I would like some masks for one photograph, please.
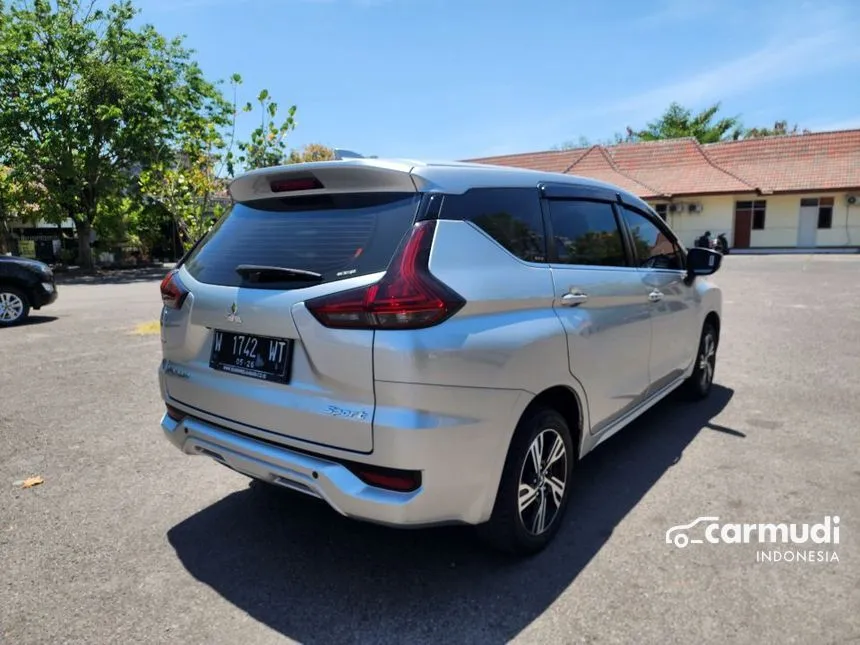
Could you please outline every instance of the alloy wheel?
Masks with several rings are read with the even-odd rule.
[[[560,433],[553,429],[543,429],[532,441],[521,469],[518,490],[518,506],[520,518],[526,531],[535,536],[545,533],[557,518],[563,501],[568,481],[568,452]]]
[[[704,337],[698,363],[701,376],[701,384],[704,389],[708,388],[711,384],[713,380],[715,370],[716,352],[716,342],[713,333],[708,332]]]
[[[24,309],[24,302],[17,294],[8,292],[0,292],[0,321],[10,323],[17,320],[22,316]]]

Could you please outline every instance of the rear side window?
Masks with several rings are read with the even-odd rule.
[[[516,257],[529,262],[546,262],[545,240],[538,188],[473,188],[461,195],[445,195],[440,218],[470,221],[474,223]]]
[[[186,260],[185,267],[194,278],[205,283],[227,286],[252,286],[256,288],[290,289],[379,272],[386,269],[403,237],[414,222],[420,198],[417,193],[364,193],[360,194],[332,194],[270,199],[234,205],[229,213],[218,222]],[[321,278],[309,280],[275,274],[252,284],[235,270],[242,265],[277,267],[321,274]]]
[[[558,263],[591,266],[612,266],[623,267],[628,265],[622,235],[612,205],[604,202],[577,200],[554,201],[549,202],[550,218],[555,249]]]

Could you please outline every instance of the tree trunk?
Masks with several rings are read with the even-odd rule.
[[[78,254],[78,264],[81,268],[90,269],[93,267],[93,261],[92,250],[90,244],[90,236],[92,228],[90,222],[85,220],[75,220],[75,223],[79,247]]]

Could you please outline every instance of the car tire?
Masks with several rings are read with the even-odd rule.
[[[16,288],[7,286],[0,286],[0,327],[8,327],[22,323],[28,318],[30,311],[30,305],[27,297],[22,291]]]
[[[695,366],[693,372],[684,385],[684,394],[688,400],[702,400],[708,397],[712,389],[716,365],[716,356],[718,344],[718,335],[715,327],[711,322],[706,322],[703,328],[695,359]]]
[[[497,550],[517,556],[533,555],[544,549],[552,540],[561,526],[570,497],[573,469],[576,454],[570,429],[564,417],[552,408],[540,407],[529,412],[521,420],[515,432],[504,467],[493,511],[489,521],[478,527],[478,534],[486,544]],[[543,523],[538,516],[543,508]],[[536,457],[540,464],[536,470]]]

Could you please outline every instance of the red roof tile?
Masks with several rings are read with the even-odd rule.
[[[752,191],[756,188],[718,167],[710,161],[694,138],[679,139],[610,146],[607,151],[620,169],[640,182],[657,188],[662,194],[669,195],[744,192]]]
[[[774,192],[805,190],[820,190],[854,188],[860,187],[860,130],[852,130],[761,138],[705,145],[705,152],[719,165],[746,178],[762,190]]]
[[[579,158],[588,152],[590,148],[582,148],[568,150],[518,154],[489,157],[471,160],[471,161],[494,165],[515,167],[548,172],[565,172]]]
[[[580,175],[609,182],[644,197],[748,192],[759,190],[766,192],[808,191],[860,188],[860,130],[850,130],[774,137],[701,145],[691,138],[522,154],[475,159],[469,161]]]
[[[635,194],[642,196],[660,196],[661,191],[638,181],[620,171],[608,154],[606,150],[600,146],[594,146],[578,159],[568,168],[564,172],[568,174],[578,175],[610,183]]]

